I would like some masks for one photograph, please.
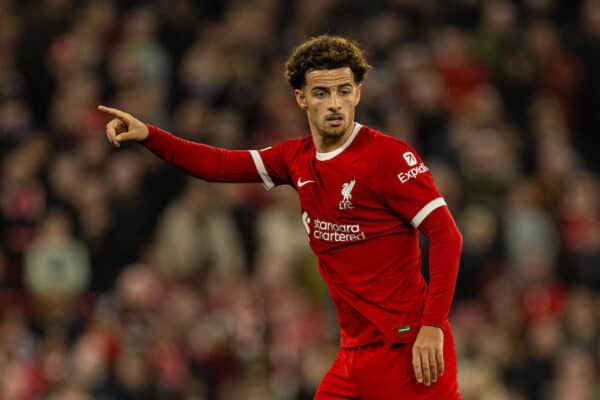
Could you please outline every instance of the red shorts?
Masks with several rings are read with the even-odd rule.
[[[453,339],[449,324],[443,326],[444,336],[444,361],[445,369],[444,374],[428,387],[416,381],[412,364],[412,344],[397,344],[391,345],[382,343],[350,349],[341,348],[332,366],[321,382],[314,398],[316,400],[344,399],[353,400],[435,400],[460,400],[457,381],[456,357]]]

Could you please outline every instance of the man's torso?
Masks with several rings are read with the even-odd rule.
[[[383,193],[389,180],[401,190],[411,191],[409,183],[428,171],[410,148],[397,140],[357,124],[356,130],[346,144],[334,152],[317,153],[310,137],[288,142],[285,157],[286,172],[284,180],[296,189],[300,198],[302,222],[309,238],[310,246],[319,258],[319,268],[337,308],[342,335],[342,345],[347,347],[358,346],[384,339],[403,342],[412,340],[420,319],[426,288],[426,284],[420,272],[420,254],[418,246],[418,232],[410,223],[409,218],[399,215],[389,204]],[[386,166],[390,164],[390,145],[401,147],[399,171],[387,171]],[[263,156],[269,171],[269,156]],[[440,196],[436,190],[432,190],[431,197]]]

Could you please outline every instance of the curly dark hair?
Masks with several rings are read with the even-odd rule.
[[[357,43],[344,37],[327,35],[321,35],[309,39],[296,47],[286,62],[285,67],[285,77],[293,89],[302,89],[306,83],[306,74],[314,70],[332,69],[348,67],[352,70],[356,84],[362,82],[371,67],[368,63],[365,56]]]

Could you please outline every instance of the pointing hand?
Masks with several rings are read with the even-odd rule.
[[[108,141],[116,147],[120,147],[121,142],[134,140],[137,141],[144,141],[148,136],[148,128],[143,122],[137,119],[130,114],[117,109],[100,105],[97,109],[114,117],[106,126],[106,134]]]

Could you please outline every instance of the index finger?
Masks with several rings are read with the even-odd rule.
[[[109,114],[124,121],[129,121],[131,117],[126,113],[118,109],[101,105],[98,105],[98,110]]]

